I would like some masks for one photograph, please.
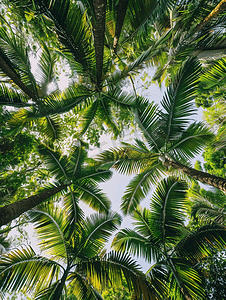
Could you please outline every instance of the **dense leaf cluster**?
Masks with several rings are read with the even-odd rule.
[[[225,265],[224,251],[226,246],[225,201],[226,184],[225,173],[225,79],[226,63],[225,56],[225,1],[147,0],[26,0],[20,1],[2,0],[0,10],[0,198],[0,297],[14,297],[15,293],[23,292],[25,297],[37,300],[47,299],[52,300],[74,299],[95,300],[118,298],[157,300],[163,299],[194,300],[224,297],[222,289]],[[123,228],[115,234],[112,244],[114,251],[108,252],[104,248],[112,235],[121,226],[122,218],[118,213],[111,211],[111,201],[98,185],[112,178],[111,169],[126,174],[135,174],[126,188],[121,204],[122,213],[130,215],[134,221],[133,228]],[[12,229],[18,226],[21,233],[21,222],[33,224],[41,250],[37,251],[30,246],[11,247],[8,237]],[[136,84],[136,78],[148,73],[153,66],[155,74],[151,80],[167,87],[159,104],[143,97]],[[94,159],[89,157],[91,147],[101,147],[101,138],[123,139],[125,134],[133,136],[134,131],[137,137],[130,143],[122,142],[120,147],[105,150]],[[195,120],[196,108],[195,103],[207,108],[206,120],[213,128],[206,123]],[[192,168],[192,162],[204,149],[205,173],[201,166]],[[140,207],[141,202],[154,186],[155,190],[150,200],[149,208]],[[89,216],[81,209],[80,200],[97,212]],[[132,256],[145,258],[146,274]],[[219,191],[203,191],[196,182],[210,185]],[[145,86],[150,86],[149,76],[143,78]],[[62,76],[67,83],[62,87]]]

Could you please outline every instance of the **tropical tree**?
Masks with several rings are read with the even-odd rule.
[[[113,248],[119,251],[129,252],[134,255],[144,257],[147,263],[153,263],[146,273],[147,277],[154,278],[159,282],[164,282],[168,289],[168,298],[166,299],[205,299],[205,294],[202,285],[200,276],[196,269],[196,264],[209,255],[213,249],[225,248],[226,236],[226,232],[225,227],[215,223],[209,223],[208,225],[200,226],[197,230],[191,231],[185,226],[186,216],[186,204],[187,206],[186,192],[187,186],[185,182],[172,177],[168,177],[159,183],[151,199],[150,210],[145,208],[137,208],[132,215],[134,222],[135,229],[123,229],[118,233],[113,241]],[[160,295],[159,299],[163,299]]]
[[[109,282],[121,282],[122,278],[125,278],[129,286],[137,297],[144,293],[145,299],[149,299],[149,289],[145,277],[136,264],[128,255],[119,255],[115,253],[105,254],[101,253],[105,243],[121,223],[121,218],[117,213],[101,214],[95,214],[76,223],[73,232],[68,225],[68,216],[66,211],[52,204],[47,204],[28,212],[38,234],[39,244],[45,256],[36,255],[32,248],[15,249],[1,257],[0,264],[1,291],[18,291],[22,289],[34,292],[34,299],[52,299],[57,300],[61,299],[66,292],[66,286],[69,285],[78,299],[103,299],[95,288],[103,287]]]
[[[86,131],[92,121],[96,117],[113,130],[113,132],[116,136],[120,133],[112,110],[121,108],[122,112],[126,109],[128,114],[128,108],[135,105],[136,96],[122,92],[122,85],[121,80],[131,74],[143,60],[141,58],[133,64],[128,66],[123,60],[123,58],[112,56],[111,49],[116,49],[121,32],[126,33],[122,28],[129,28],[131,34],[145,28],[144,24],[150,21],[150,15],[156,18],[158,14],[158,8],[163,9],[168,6],[171,1],[129,1],[128,3],[124,1],[81,1],[80,3],[66,0],[54,1],[35,1],[27,1],[28,14],[33,6],[34,14],[41,14],[51,20],[62,47],[58,51],[67,61],[72,71],[74,85],[73,83],[68,90],[63,93],[53,93],[47,96],[40,93],[31,87],[26,89],[20,84],[15,82],[30,99],[38,99],[32,104],[30,109],[25,108],[14,114],[10,123],[25,126],[33,120],[48,118],[44,123],[50,132],[51,124],[57,134],[59,131],[59,123],[57,119],[57,114],[61,114],[75,108],[75,112],[82,110],[84,111],[81,121],[82,128],[79,133],[81,135]],[[4,55],[4,66],[8,61],[8,68],[11,72],[6,73],[5,68],[3,71],[13,80],[12,72],[16,70],[17,66],[12,64],[8,53],[2,48]],[[111,72],[112,67],[121,68],[121,72],[115,71],[113,75]],[[43,60],[45,67],[49,65]],[[27,13],[26,8],[24,13]]]
[[[208,63],[220,58],[225,55],[225,47],[224,34],[225,26],[224,5],[219,6],[222,8],[217,9],[216,5],[216,1],[209,1],[207,5],[204,1],[180,1],[170,9],[167,11],[165,10],[157,21],[153,23],[152,32],[152,37],[153,41],[158,40],[164,33],[169,32],[168,37],[151,59],[151,64],[157,67],[153,79],[158,81],[160,85],[164,80],[164,83],[169,83],[184,60],[191,56],[197,55],[201,62]]]
[[[175,78],[174,82],[170,84],[161,102],[161,104],[164,110],[160,110],[158,106],[153,103],[148,103],[145,99],[140,99],[140,104],[137,113],[137,122],[147,142],[146,145],[143,141],[136,139],[136,144],[134,145],[123,143],[123,147],[107,150],[98,156],[99,164],[106,168],[112,167],[122,173],[138,173],[130,183],[123,197],[121,207],[124,213],[129,213],[133,211],[139,203],[147,194],[150,189],[151,184],[156,184],[160,178],[168,172],[179,172],[203,183],[211,185],[224,191],[226,190],[226,180],[222,178],[194,169],[190,167],[188,161],[196,156],[214,137],[210,130],[201,122],[195,122],[191,123],[191,115],[196,111],[192,102],[194,98],[198,79],[200,71],[200,64],[193,58],[187,60],[182,67]]]
[[[80,218],[82,213],[78,205],[79,199],[83,199],[83,201],[93,208],[101,212],[107,212],[110,207],[110,201],[102,191],[98,187],[98,183],[106,180],[111,177],[111,172],[109,171],[98,169],[94,166],[93,161],[87,158],[87,152],[81,142],[78,142],[78,146],[75,146],[73,151],[69,156],[63,155],[59,150],[55,151],[43,145],[39,145],[39,151],[43,159],[44,167],[49,170],[51,176],[46,185],[46,186],[33,195],[15,202],[11,203],[0,208],[0,225],[4,225],[16,218],[23,213],[33,208],[43,202],[62,192],[63,204],[67,210],[68,214],[69,225],[73,226],[74,222],[77,222]]]

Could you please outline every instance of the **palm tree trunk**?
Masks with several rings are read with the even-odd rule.
[[[117,16],[115,32],[114,40],[113,44],[113,48],[116,54],[117,51],[117,48],[118,42],[121,32],[125,17],[129,0],[119,0],[119,2],[117,6]]]
[[[213,19],[215,18],[226,9],[226,0],[222,0],[211,12],[195,29],[197,31],[201,30],[205,25]]]
[[[96,60],[96,71],[97,85],[97,89],[100,90],[101,88],[102,76],[103,62],[104,46],[105,26],[106,6],[106,0],[93,0],[93,2],[95,13],[95,20],[93,21],[94,37],[94,41]]]
[[[175,161],[166,159],[163,165],[170,166],[175,169],[205,184],[207,184],[219,189],[224,192],[226,192],[226,179],[204,172],[188,167],[182,164]]]
[[[22,91],[34,101],[38,100],[35,94],[35,93],[28,88],[27,87],[21,80],[17,74],[11,69],[2,57],[0,57],[0,68],[15,84],[20,87]]]
[[[23,213],[31,209],[40,204],[67,187],[68,185],[65,184],[60,186],[49,189],[40,193],[18,201],[5,206],[0,208],[0,226],[5,225],[18,217]]]

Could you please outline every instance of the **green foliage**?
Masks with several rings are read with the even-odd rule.
[[[131,300],[132,298],[132,294],[133,293],[129,292],[128,287],[127,289],[124,285],[120,287],[119,286],[115,287],[110,287],[105,291],[102,294],[102,298],[103,296],[104,300],[112,300],[116,299],[121,300]]]
[[[113,242],[113,246],[116,250],[124,252],[129,252],[139,257],[144,257],[146,262],[153,263],[153,259],[156,263],[149,268],[147,272],[147,276],[157,292],[160,299],[170,297],[182,299],[189,297],[193,299],[205,299],[205,295],[200,275],[197,271],[196,267],[198,263],[213,253],[215,249],[224,249],[226,244],[226,234],[225,227],[216,223],[209,223],[202,226],[198,226],[192,230],[185,226],[185,217],[187,202],[184,182],[179,181],[173,177],[162,180],[159,184],[151,200],[150,209],[145,209],[137,208],[134,212],[132,216],[134,220],[134,230],[130,229],[122,229],[116,236]]]
[[[225,299],[226,295],[225,287],[226,273],[226,259],[225,250],[216,253],[209,258],[201,264],[198,268],[202,273],[204,275],[203,286],[205,288],[206,294],[206,299],[213,299],[220,300]]]
[[[34,151],[34,140],[32,136],[26,133],[21,133],[14,137],[2,137],[0,140],[0,168],[1,170],[5,169],[10,166],[13,168],[14,166],[22,163],[28,159],[31,152]]]

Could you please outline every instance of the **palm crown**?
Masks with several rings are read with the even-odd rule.
[[[170,166],[174,163],[173,168],[183,172],[190,159],[194,158],[203,149],[206,144],[212,140],[213,136],[209,129],[200,122],[195,123],[191,123],[191,116],[195,110],[193,103],[195,95],[195,90],[197,85],[200,72],[200,65],[194,57],[187,60],[179,71],[174,81],[168,88],[161,102],[163,110],[159,109],[158,105],[150,103],[141,98],[137,113],[137,118],[138,124],[147,142],[146,144],[142,141],[137,139],[135,145],[123,144],[124,147],[108,150],[99,155],[98,159],[101,165],[106,168],[113,167],[120,172],[129,174],[135,172],[139,173],[134,178],[128,186],[121,206],[125,214],[133,211],[139,203],[147,194],[150,188],[151,184],[155,184],[158,180],[167,170],[166,165]],[[177,168],[176,162],[181,166]]]
[[[23,289],[33,290],[35,299],[52,299],[56,300],[61,299],[65,293],[65,288],[69,283],[73,289],[73,293],[80,299],[102,299],[101,295],[93,288],[95,287],[99,289],[103,288],[109,281],[113,283],[120,282],[125,278],[128,283],[129,287],[134,289],[135,296],[145,295],[148,300],[152,289],[137,265],[128,255],[123,255],[112,253],[107,254],[101,253],[105,243],[121,223],[121,218],[117,213],[101,214],[96,214],[82,220],[75,225],[75,230],[71,231],[68,225],[68,220],[67,211],[55,207],[52,203],[38,207],[28,213],[34,225],[40,241],[40,246],[45,256],[36,255],[32,248],[15,249],[2,257],[0,263],[1,291],[8,290],[17,291]]]
[[[195,231],[191,231],[185,226],[186,208],[186,192],[187,186],[184,182],[172,177],[160,181],[151,199],[150,210],[138,208],[133,212],[132,216],[134,220],[135,229],[123,229],[118,233],[113,241],[113,246],[117,251],[129,252],[135,255],[144,257],[149,263],[157,262],[147,271],[147,276],[154,281],[162,293],[159,298],[166,297],[165,293],[172,298],[181,297],[176,299],[204,299],[204,292],[201,286],[201,280],[198,273],[195,269],[195,265],[205,257],[209,256],[213,248],[218,249],[225,247],[226,238],[225,231],[225,227],[215,223],[201,226]],[[168,286],[164,286],[160,287],[168,282]]]

